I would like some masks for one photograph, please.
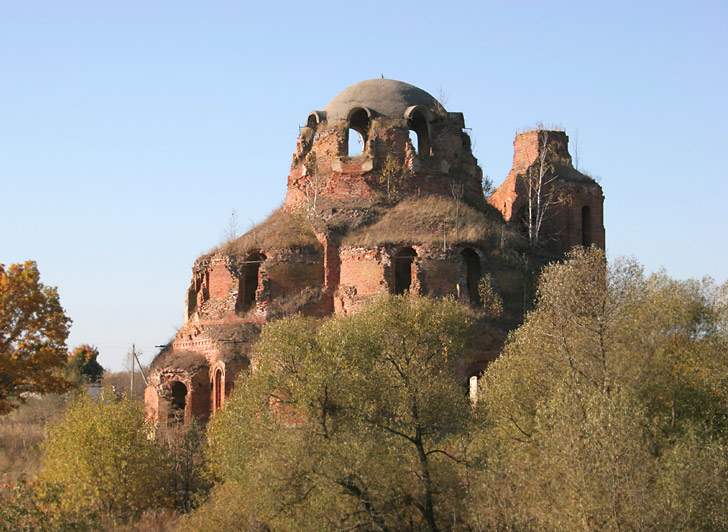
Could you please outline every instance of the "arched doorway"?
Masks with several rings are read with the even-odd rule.
[[[170,409],[168,417],[168,421],[181,424],[184,423],[187,398],[187,388],[184,383],[177,381],[172,386],[171,391],[172,399],[171,397]]]
[[[476,251],[470,248],[464,248],[461,254],[465,263],[466,271],[466,281],[468,294],[471,304],[476,304],[480,303],[480,297],[478,291],[478,286],[481,276],[481,271],[480,258]]]
[[[394,292],[397,296],[403,294],[411,288],[412,280],[412,265],[417,254],[414,249],[410,247],[407,247],[400,250],[394,257]]]

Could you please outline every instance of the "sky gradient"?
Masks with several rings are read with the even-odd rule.
[[[633,256],[650,272],[662,267],[675,278],[712,276],[721,283],[728,279],[726,127],[728,123],[728,4],[724,2],[612,2],[595,5],[585,2],[368,2],[266,3],[166,1],[90,2],[0,1],[0,264],[37,260],[43,283],[58,286],[62,304],[74,322],[68,347],[88,342],[100,347],[100,364],[118,371],[133,342],[143,351],[142,361],[148,363],[181,324],[193,260],[220,242],[233,208],[244,231],[283,202],[287,176],[298,133],[310,110],[321,110],[339,92],[360,80],[383,77],[409,82],[437,96],[444,93],[447,110],[463,112],[482,170],[500,185],[511,167],[514,134],[537,124],[563,127],[578,150],[579,169],[598,179],[604,190],[607,250],[610,257]]]

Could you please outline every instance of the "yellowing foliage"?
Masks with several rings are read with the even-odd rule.
[[[0,414],[5,413],[18,406],[24,393],[58,393],[67,390],[70,384],[57,372],[65,366],[67,359],[65,343],[71,323],[60,304],[56,287],[43,286],[35,261],[28,261],[23,264],[14,264],[7,269],[0,263]]]

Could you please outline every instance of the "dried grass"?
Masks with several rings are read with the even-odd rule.
[[[301,248],[322,248],[304,214],[286,212],[282,208],[278,208],[269,215],[266,220],[252,228],[242,236],[234,240],[230,241],[215,249],[211,253],[220,252],[232,255],[243,255],[252,251],[272,249]]]
[[[46,436],[46,426],[60,417],[64,410],[67,397],[54,395],[39,397],[29,397],[27,402],[5,416],[0,417],[0,475],[12,483],[21,476],[33,476],[39,469],[41,453],[39,445],[43,442]]]
[[[426,197],[405,199],[392,208],[385,211],[379,219],[370,225],[358,228],[344,237],[342,244],[369,247],[394,243],[439,244],[445,240],[446,245],[471,243],[473,244],[493,240],[500,232],[501,225],[485,212],[478,210],[463,203],[458,207],[453,199],[441,196],[424,196]]]

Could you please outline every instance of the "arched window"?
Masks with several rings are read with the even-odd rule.
[[[584,206],[581,211],[582,245],[586,247],[590,246],[593,242],[592,233],[592,229],[591,210],[589,206]]]
[[[181,382],[177,381],[173,385],[171,390],[172,394],[169,416],[168,415],[169,420],[175,423],[183,423],[186,405],[187,391],[187,387]]]
[[[362,155],[365,149],[368,137],[370,122],[369,115],[365,109],[361,108],[356,108],[350,112],[348,121],[347,142],[347,156],[352,157]]]
[[[430,155],[430,149],[429,134],[427,120],[424,113],[419,109],[415,109],[410,115],[407,122],[410,133],[410,139],[418,155],[422,156],[426,156]]]
[[[243,264],[241,275],[239,279],[239,283],[238,294],[236,304],[236,312],[240,313],[245,312],[255,305],[256,297],[256,293],[260,283],[260,266],[266,260],[266,256],[261,253],[253,253],[247,257]]]
[[[214,381],[214,412],[217,412],[222,406],[223,402],[223,398],[224,392],[222,386],[222,371],[219,367],[215,372]]]
[[[466,280],[468,293],[471,304],[476,304],[480,302],[480,299],[478,291],[478,285],[481,275],[480,258],[476,251],[470,248],[464,248],[461,254],[465,263],[466,269]]]
[[[394,293],[398,295],[404,294],[406,291],[410,290],[412,282],[412,266],[417,253],[410,247],[406,247],[399,251],[394,258]]]
[[[319,118],[315,112],[313,112],[307,117],[306,126],[301,132],[302,146],[302,154],[304,155],[309,152],[313,145],[316,137],[318,124],[319,124]]]
[[[363,153],[364,142],[361,134],[356,130],[350,127],[348,131],[347,149],[347,153],[349,157],[356,157],[362,155]]]

